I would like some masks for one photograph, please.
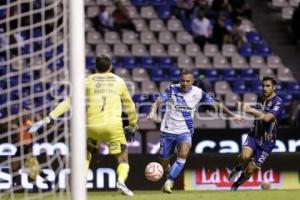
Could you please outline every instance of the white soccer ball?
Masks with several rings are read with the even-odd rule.
[[[160,180],[162,178],[163,174],[163,169],[162,165],[156,162],[152,162],[148,164],[145,169],[145,177],[149,180],[154,182]]]

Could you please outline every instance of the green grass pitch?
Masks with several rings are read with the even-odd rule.
[[[135,196],[131,197],[124,196],[117,192],[88,192],[88,200],[129,200],[127,199],[136,200],[236,200],[234,199],[243,200],[296,200],[300,199],[300,190],[273,190],[255,191],[251,191],[239,191],[235,192],[225,191],[175,191],[171,194],[165,194],[160,191],[135,191]],[[51,194],[46,198],[41,198],[44,200],[62,200],[69,199],[65,196],[55,196]],[[18,194],[15,198],[17,200],[25,200],[26,198],[22,195]],[[40,199],[37,195],[35,199]]]

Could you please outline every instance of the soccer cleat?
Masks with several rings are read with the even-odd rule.
[[[237,190],[239,186],[236,182],[231,186],[231,191],[237,191]]]
[[[166,181],[162,188],[162,191],[165,193],[170,193],[168,194],[172,193],[172,191],[173,183],[171,183],[167,181]]]
[[[120,190],[123,195],[130,196],[134,196],[134,193],[129,189],[127,187],[124,183],[117,182],[116,187]]]
[[[239,170],[237,166],[235,166],[230,173],[228,177],[229,182],[230,181],[234,181],[238,174],[239,174],[240,170],[240,168]]]

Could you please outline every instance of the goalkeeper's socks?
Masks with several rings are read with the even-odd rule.
[[[117,168],[117,172],[118,180],[120,183],[125,183],[126,180],[128,176],[129,170],[129,164],[127,163],[120,163]]]
[[[175,180],[176,178],[180,173],[183,169],[186,161],[185,159],[177,158],[177,159],[173,164],[170,171],[168,178],[168,180]]]

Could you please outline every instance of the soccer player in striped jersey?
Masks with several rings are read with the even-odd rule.
[[[93,147],[92,142],[97,147],[101,141],[105,141],[108,144],[109,152],[115,156],[118,163],[117,172],[118,179],[117,188],[121,190],[122,193],[129,196],[133,196],[134,194],[125,184],[129,171],[127,141],[132,139],[137,128],[137,116],[134,102],[133,102],[124,80],[111,72],[112,68],[111,59],[110,55],[103,54],[96,58],[96,73],[88,76],[85,83],[86,87],[86,101],[87,106],[86,111],[87,115],[87,126],[88,146],[87,165],[88,167],[92,155],[90,152]],[[43,120],[34,124],[29,131],[34,132],[38,130],[41,126],[48,123],[52,120],[55,120],[69,109],[71,101],[69,97],[61,103]],[[124,106],[128,115],[129,126],[125,127],[128,138],[126,139],[126,135],[124,132],[121,115],[122,113],[122,105]]]
[[[284,109],[284,105],[283,101],[276,93],[276,81],[273,77],[267,76],[262,79],[263,94],[262,98],[259,99],[256,108],[251,108],[249,104],[245,103],[237,102],[237,107],[242,110],[242,111],[255,117],[255,120],[246,140],[243,145],[242,151],[238,156],[236,165],[232,170],[228,177],[229,181],[234,181],[239,172],[242,171],[241,175],[234,183],[231,188],[232,192],[233,191],[237,190],[239,186],[249,179],[254,172],[261,168],[261,167],[265,161],[269,156],[275,146],[277,136],[278,126],[278,122],[282,113]]]
[[[216,101],[201,89],[193,85],[194,81],[193,71],[185,68],[181,73],[180,80],[180,84],[174,84],[167,88],[164,93],[161,94],[159,99],[152,105],[151,111],[148,116],[149,119],[155,119],[157,110],[162,103],[166,103],[166,112],[162,121],[160,131],[161,129],[160,150],[160,162],[165,170],[168,174],[167,179],[162,189],[164,193],[171,193],[174,181],[184,167],[191,145],[192,136],[194,132],[193,123],[194,113],[197,107],[197,105],[202,104],[213,106],[225,113],[237,123],[244,121],[240,116],[233,113],[224,106]],[[177,159],[170,167],[169,165],[170,159],[176,147],[177,153]]]

